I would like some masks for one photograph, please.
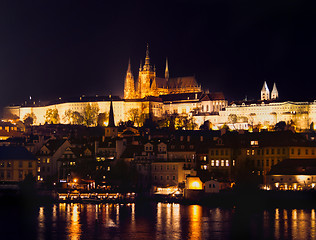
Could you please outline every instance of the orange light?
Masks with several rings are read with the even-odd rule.
[[[78,180],[76,178],[73,180],[75,184],[76,183],[77,183]]]

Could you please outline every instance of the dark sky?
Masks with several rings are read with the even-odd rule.
[[[316,99],[315,83],[316,79],[315,67],[316,43],[316,10],[314,1],[291,0],[265,1],[227,1],[223,0],[213,1],[127,1],[69,1],[65,0],[53,1],[0,1],[0,106],[22,102],[30,96],[34,99],[49,100],[59,97],[79,96],[83,94],[90,95],[103,95],[110,94],[123,96],[123,85],[129,56],[131,60],[133,73],[137,76],[140,59],[144,62],[146,43],[149,42],[151,63],[156,65],[158,76],[164,76],[165,58],[169,59],[170,77],[195,75],[203,87],[213,91],[223,91],[228,100],[248,98],[258,98],[265,79],[270,89],[275,81],[281,98],[288,100]]]

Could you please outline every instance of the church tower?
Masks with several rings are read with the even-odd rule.
[[[165,74],[165,78],[167,82],[169,79],[169,73],[168,64],[168,60],[166,57],[166,63]]]
[[[118,134],[118,130],[116,126],[115,127],[114,115],[112,99],[111,100],[110,104],[109,119],[108,125],[109,126],[105,127],[105,137],[116,137]]]
[[[131,69],[130,58],[129,60],[128,67],[125,80],[124,89],[124,99],[134,99],[136,97],[135,94],[134,78],[132,74]]]
[[[261,100],[269,100],[270,98],[270,92],[267,85],[266,81],[265,80],[261,91]]]
[[[275,83],[274,82],[273,88],[271,94],[271,99],[275,99],[273,100],[278,99],[279,95],[278,97],[278,91]]]
[[[138,98],[143,98],[147,96],[153,95],[151,91],[151,83],[155,80],[156,76],[156,72],[155,71],[150,64],[149,50],[149,46],[147,43],[146,55],[145,59],[145,63],[139,70],[139,74],[137,86],[137,94]]]

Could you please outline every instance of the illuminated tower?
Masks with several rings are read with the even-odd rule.
[[[111,100],[110,105],[109,118],[109,122],[107,127],[105,127],[105,136],[108,137],[116,137],[118,133],[118,130],[116,126],[115,127],[114,115],[112,99]]]
[[[271,94],[271,99],[275,99],[273,100],[278,99],[279,95],[278,97],[278,91],[275,83],[274,82],[273,88]]]
[[[165,78],[168,82],[169,78],[169,74],[168,65],[168,60],[166,57],[166,63],[165,74]]]
[[[155,68],[154,70],[150,64],[149,51],[149,46],[147,43],[147,48],[146,52],[145,63],[143,67],[140,67],[139,72],[138,82],[137,87],[137,94],[138,98],[144,98],[144,97],[152,95],[151,88],[151,84],[155,79],[156,75]]]
[[[270,98],[270,92],[267,85],[266,81],[265,80],[261,91],[261,100],[269,100]]]
[[[134,78],[131,71],[131,66],[130,61],[129,59],[128,67],[125,80],[124,89],[124,99],[132,99],[136,97],[135,95]]]

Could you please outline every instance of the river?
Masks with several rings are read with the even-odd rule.
[[[60,240],[67,239],[75,240],[100,239],[214,239],[316,239],[315,231],[316,217],[314,208],[300,209],[286,209],[278,208],[264,209],[251,207],[235,208],[213,208],[197,205],[184,205],[172,203],[144,203],[122,204],[99,204],[61,203],[47,206],[25,208],[12,205],[0,206],[0,239],[36,239],[40,240],[49,239],[56,239]]]

